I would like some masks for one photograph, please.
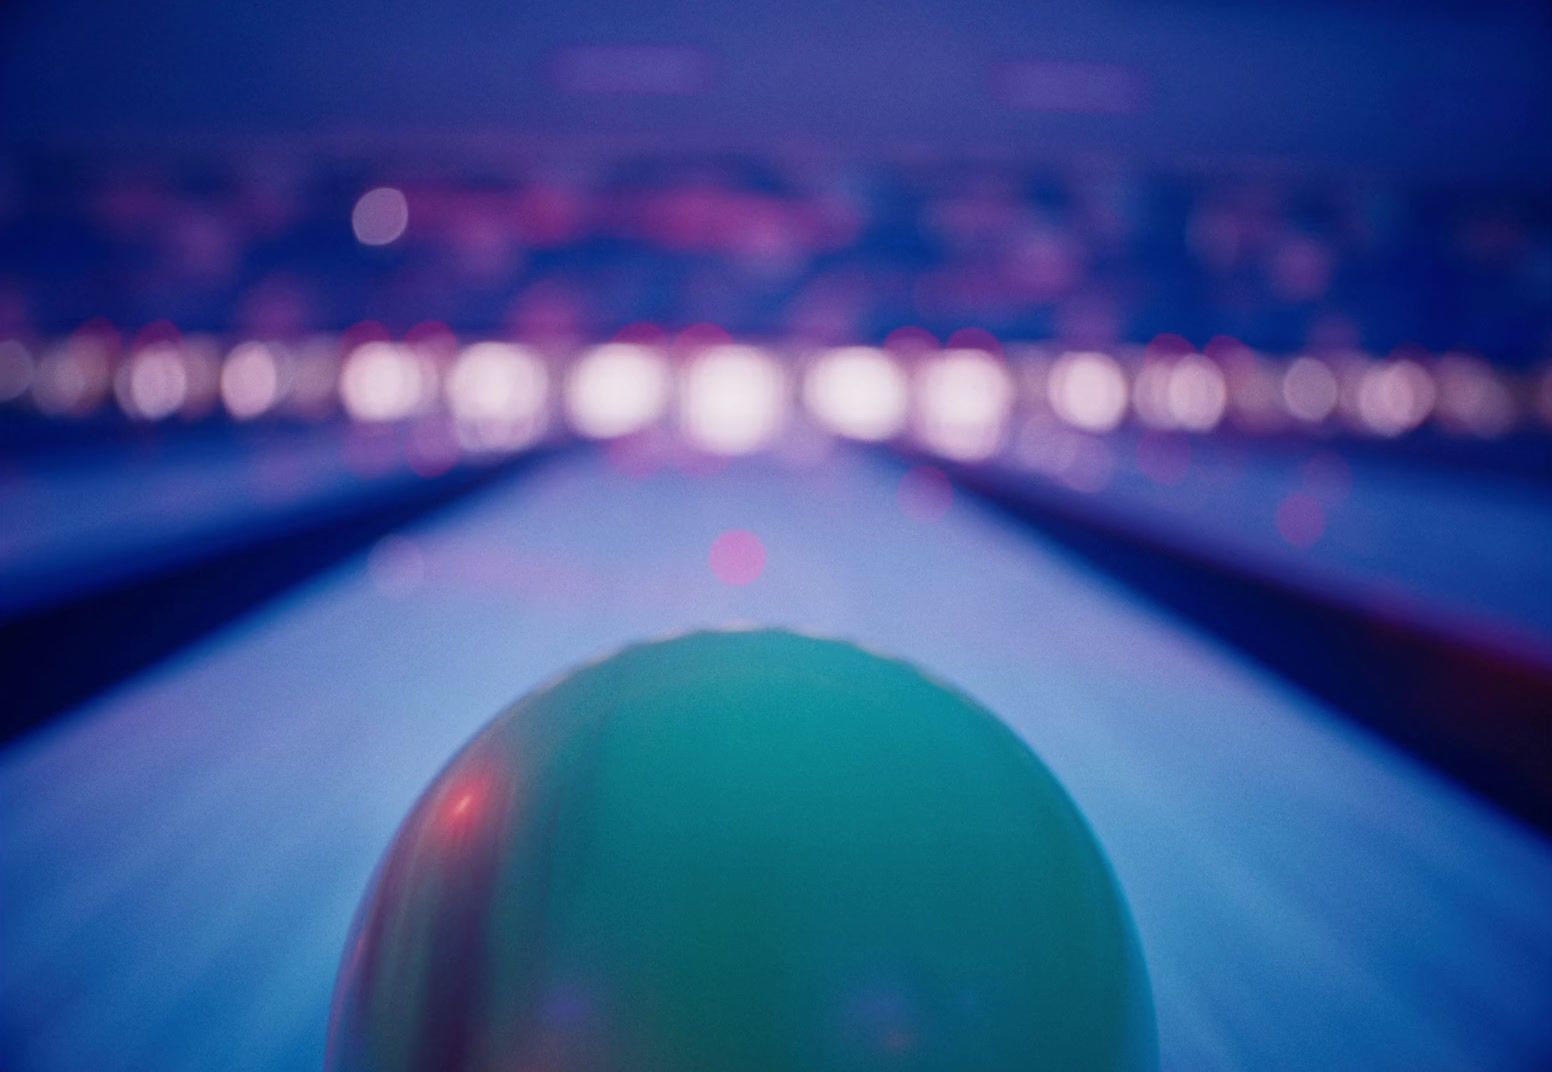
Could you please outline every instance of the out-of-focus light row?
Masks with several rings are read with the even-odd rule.
[[[696,448],[722,456],[748,453],[772,444],[795,419],[838,437],[871,443],[902,439],[957,461],[990,458],[1005,446],[1014,422],[1031,417],[1052,420],[1082,433],[1106,434],[1129,424],[1148,431],[1207,434],[1228,426],[1245,433],[1331,432],[1393,438],[1429,425],[1452,435],[1488,438],[1552,425],[1552,367],[1530,376],[1505,373],[1470,355],[1368,357],[1359,353],[1274,360],[1242,348],[1220,349],[1216,356],[1190,350],[1061,350],[1042,346],[839,347],[801,352],[721,340],[683,345],[615,341],[560,354],[524,344],[486,340],[460,346],[444,331],[409,341],[324,336],[298,346],[252,339],[224,348],[211,338],[171,334],[119,351],[111,336],[84,331],[35,352],[17,340],[0,341],[0,403],[27,405],[48,416],[83,417],[114,407],[133,420],[199,419],[223,412],[237,422],[266,418],[320,419],[338,413],[367,425],[449,416],[469,449],[516,450],[558,426],[593,439],[614,439],[670,422]]]

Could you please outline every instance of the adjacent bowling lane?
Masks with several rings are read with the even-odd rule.
[[[1462,469],[1376,451],[1372,446],[1341,449],[1318,438],[1271,440],[1117,432],[1105,437],[1088,436],[1044,422],[1030,425],[1000,469],[1045,486],[1083,509],[1147,537],[1204,554],[1337,600],[1424,623],[1552,662],[1552,565],[1543,549],[1552,533],[1552,487],[1519,474]]]
[[[212,554],[230,546],[351,511],[395,495],[428,476],[440,475],[460,460],[449,432],[433,437],[407,427],[330,425],[253,427],[212,426],[144,439],[13,458],[0,467],[0,509],[7,521],[0,531],[0,619]]]
[[[780,461],[735,463],[719,473],[629,475],[597,455],[564,459],[400,534],[0,755],[0,1050],[14,1068],[315,1068],[321,1056],[330,989],[351,913],[380,854],[417,793],[464,739],[510,700],[553,675],[625,642],[700,626],[758,622],[833,633],[912,659],[998,711],[1048,762],[1092,821],[1130,898],[1155,988],[1166,1068],[1534,1068],[1552,1053],[1545,995],[1552,992],[1552,846],[1280,682],[971,503],[901,479],[899,470],[843,455],[816,469]]]

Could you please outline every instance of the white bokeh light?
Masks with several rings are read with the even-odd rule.
[[[1285,407],[1291,416],[1306,423],[1319,423],[1330,417],[1340,401],[1340,386],[1334,371],[1324,362],[1311,356],[1300,356],[1290,363],[1282,377],[1281,392]]]
[[[170,417],[184,405],[189,389],[189,373],[177,344],[168,342],[151,344],[137,351],[119,368],[114,381],[115,394],[121,408],[127,415],[138,420],[155,421]]]
[[[1410,431],[1427,419],[1436,401],[1437,391],[1432,378],[1424,368],[1414,361],[1404,359],[1375,365],[1365,369],[1359,381],[1356,398],[1356,415],[1364,430],[1380,436],[1391,437]]]
[[[696,356],[684,370],[680,391],[680,423],[687,442],[710,453],[732,455],[749,453],[772,443],[785,422],[787,404],[785,375],[780,364],[763,350],[751,346],[727,345],[711,347]]]
[[[1099,433],[1112,431],[1121,423],[1128,405],[1126,377],[1119,363],[1107,354],[1096,352],[1068,352],[1058,358],[1051,368],[1047,381],[1048,402],[1056,415],[1067,424],[1084,431]]]
[[[1222,419],[1228,403],[1227,385],[1221,369],[1206,356],[1194,354],[1181,359],[1170,372],[1167,393],[1168,409],[1174,426],[1190,431],[1203,432],[1213,430]]]
[[[666,360],[660,352],[648,346],[629,343],[610,343],[595,347],[584,354],[572,370],[565,387],[565,409],[570,424],[578,433],[591,438],[614,438],[642,430],[660,420],[667,410],[671,386]]]
[[[351,219],[354,235],[363,245],[378,246],[390,244],[402,236],[407,228],[409,219],[407,200],[401,190],[390,187],[378,187],[365,192],[355,203]]]
[[[423,409],[435,392],[425,363],[408,348],[389,342],[369,342],[357,347],[345,359],[340,373],[339,388],[340,401],[347,414],[354,420],[367,423],[389,422],[406,419]]]
[[[282,380],[279,356],[267,343],[249,340],[233,348],[222,367],[220,375],[220,392],[223,404],[231,416],[238,420],[249,420],[264,414],[273,408],[279,398]]]
[[[990,354],[976,349],[947,350],[926,361],[918,370],[916,382],[916,432],[924,446],[948,458],[963,461],[981,460],[994,455],[1001,445],[1013,403],[1014,385],[1004,365]]]
[[[528,347],[488,340],[470,345],[459,354],[443,386],[448,407],[457,423],[460,440],[467,446],[488,449],[515,449],[537,438],[543,431],[547,411],[549,376],[543,361]]]
[[[906,375],[882,349],[858,346],[834,349],[820,356],[809,369],[803,383],[803,399],[808,412],[821,427],[839,436],[867,442],[877,442],[892,438],[901,432],[907,418],[909,398]]]

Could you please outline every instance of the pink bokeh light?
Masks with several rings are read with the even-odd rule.
[[[767,557],[764,545],[756,535],[746,530],[734,529],[722,533],[712,543],[708,557],[709,565],[714,575],[723,583],[732,586],[745,586],[757,580],[764,571]]]

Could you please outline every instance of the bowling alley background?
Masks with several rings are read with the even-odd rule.
[[[987,705],[1046,763],[1092,826],[1130,906],[1151,983],[1164,1069],[1545,1069],[1552,1061],[1552,13],[1530,0],[916,2],[530,5],[278,0],[254,7],[145,0],[16,0],[0,13],[0,1068],[34,1070],[318,1068],[351,917],[410,806],[465,741],[519,695],[624,645],[705,628],[779,625],[899,656]],[[932,1067],[905,1049],[875,1067]]]

